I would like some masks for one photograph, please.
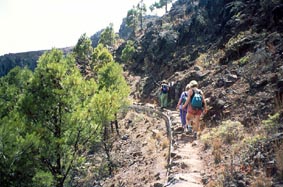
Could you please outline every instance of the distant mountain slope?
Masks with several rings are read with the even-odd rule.
[[[22,67],[27,67],[32,70],[34,70],[36,66],[37,62],[37,61],[39,58],[46,50],[41,50],[37,51],[33,51],[18,53],[11,53],[0,56],[0,77],[5,75],[12,69],[17,66]],[[70,52],[72,49],[72,47],[67,47],[61,49],[65,54]]]
[[[6,54],[2,56],[0,56],[0,76],[4,76],[5,75],[13,68],[17,66],[23,67],[27,67],[32,70],[36,67],[36,63],[38,59],[44,52],[45,51],[36,51],[32,52],[16,53],[14,53]]]
[[[40,50],[38,51],[31,51],[19,53],[11,53],[0,56],[0,77],[5,75],[13,68],[17,66],[30,68],[33,71],[36,66],[36,65],[38,58],[47,50]],[[124,18],[119,30],[119,37],[123,39],[127,40],[132,32],[131,28],[127,27],[126,22],[126,18]],[[105,29],[101,29],[91,36],[90,38],[92,42],[92,47],[96,47],[98,43],[101,34],[104,30]],[[157,16],[148,15],[144,17],[143,27],[144,26],[145,28],[147,24],[152,21],[156,20],[159,17]],[[73,47],[66,47],[61,49],[65,54],[70,53]]]

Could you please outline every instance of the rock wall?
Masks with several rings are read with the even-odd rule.
[[[151,99],[158,100],[159,83],[164,79],[170,82],[180,81],[183,87],[191,80],[196,79],[205,93],[210,105],[210,111],[205,117],[212,125],[223,119],[231,119],[238,120],[247,125],[252,125],[267,117],[267,115],[275,111],[275,104],[274,100],[277,82],[283,78],[283,21],[281,11],[282,1],[250,0],[180,0],[175,2],[169,12],[157,20],[148,24],[143,34],[139,36],[138,44],[139,50],[135,55],[134,64],[128,69],[142,77],[143,87],[141,95],[143,99]]]

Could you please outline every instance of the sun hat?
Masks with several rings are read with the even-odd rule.
[[[185,90],[186,90],[190,89],[191,85],[189,84],[187,84],[185,88]]]
[[[197,81],[193,80],[189,83],[190,87],[197,86],[198,85]]]

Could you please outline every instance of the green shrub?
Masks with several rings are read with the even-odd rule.
[[[196,17],[196,21],[202,26],[204,27],[208,25],[206,19],[200,14],[199,13]]]
[[[128,40],[126,45],[124,49],[123,48],[121,57],[124,62],[127,62],[131,60],[133,56],[133,55],[136,51],[134,44],[135,43],[131,40]]]
[[[241,67],[242,66],[248,63],[250,59],[250,57],[249,56],[245,56],[243,57],[240,59],[239,59],[238,63]]]
[[[163,24],[162,25],[162,30],[172,30],[172,26],[174,26],[170,23],[165,23]]]
[[[238,140],[243,138],[244,128],[242,124],[240,122],[236,121],[226,120],[228,121],[221,122],[223,123],[219,126],[215,128],[211,129],[210,133],[203,135],[201,139],[205,144],[209,144],[211,145],[212,140],[216,138],[217,138],[221,139],[224,143],[231,144],[233,141]]]
[[[272,134],[277,133],[278,129],[280,125],[279,122],[279,118],[280,114],[278,113],[273,114],[275,115],[269,115],[268,119],[267,120],[263,120],[262,123],[263,127],[265,130],[267,134]]]
[[[34,187],[51,187],[53,184],[53,179],[54,181],[52,174],[48,172],[43,171],[39,170],[41,171],[38,171],[34,177],[33,176]]]
[[[264,136],[260,134],[257,135],[246,137],[241,141],[246,144],[247,145],[248,145],[252,146],[258,142],[266,139],[265,136]]]

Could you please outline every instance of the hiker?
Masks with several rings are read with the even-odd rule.
[[[181,83],[178,79],[178,81],[176,81],[175,86],[175,96],[174,100],[178,103],[179,98],[183,90],[182,87]]]
[[[186,121],[187,107],[184,109],[182,108],[186,101],[188,96],[188,92],[190,88],[190,86],[188,83],[185,89],[182,93],[179,99],[178,103],[176,107],[177,110],[179,110],[180,114],[181,123],[184,130],[185,132],[186,126]]]
[[[203,112],[205,114],[207,111],[207,106],[203,92],[199,89],[198,90],[198,85],[197,81],[193,80],[189,83],[190,87],[190,88],[188,92],[188,98],[182,108],[185,109],[187,106],[186,125],[188,132],[192,132],[192,128],[191,121],[192,123],[192,118],[195,118],[195,121],[193,131],[194,136],[195,140],[197,137],[197,133],[199,129],[200,117]]]
[[[160,97],[161,109],[166,108],[168,103],[168,96],[169,86],[165,80],[163,80],[161,85],[160,92]]]

